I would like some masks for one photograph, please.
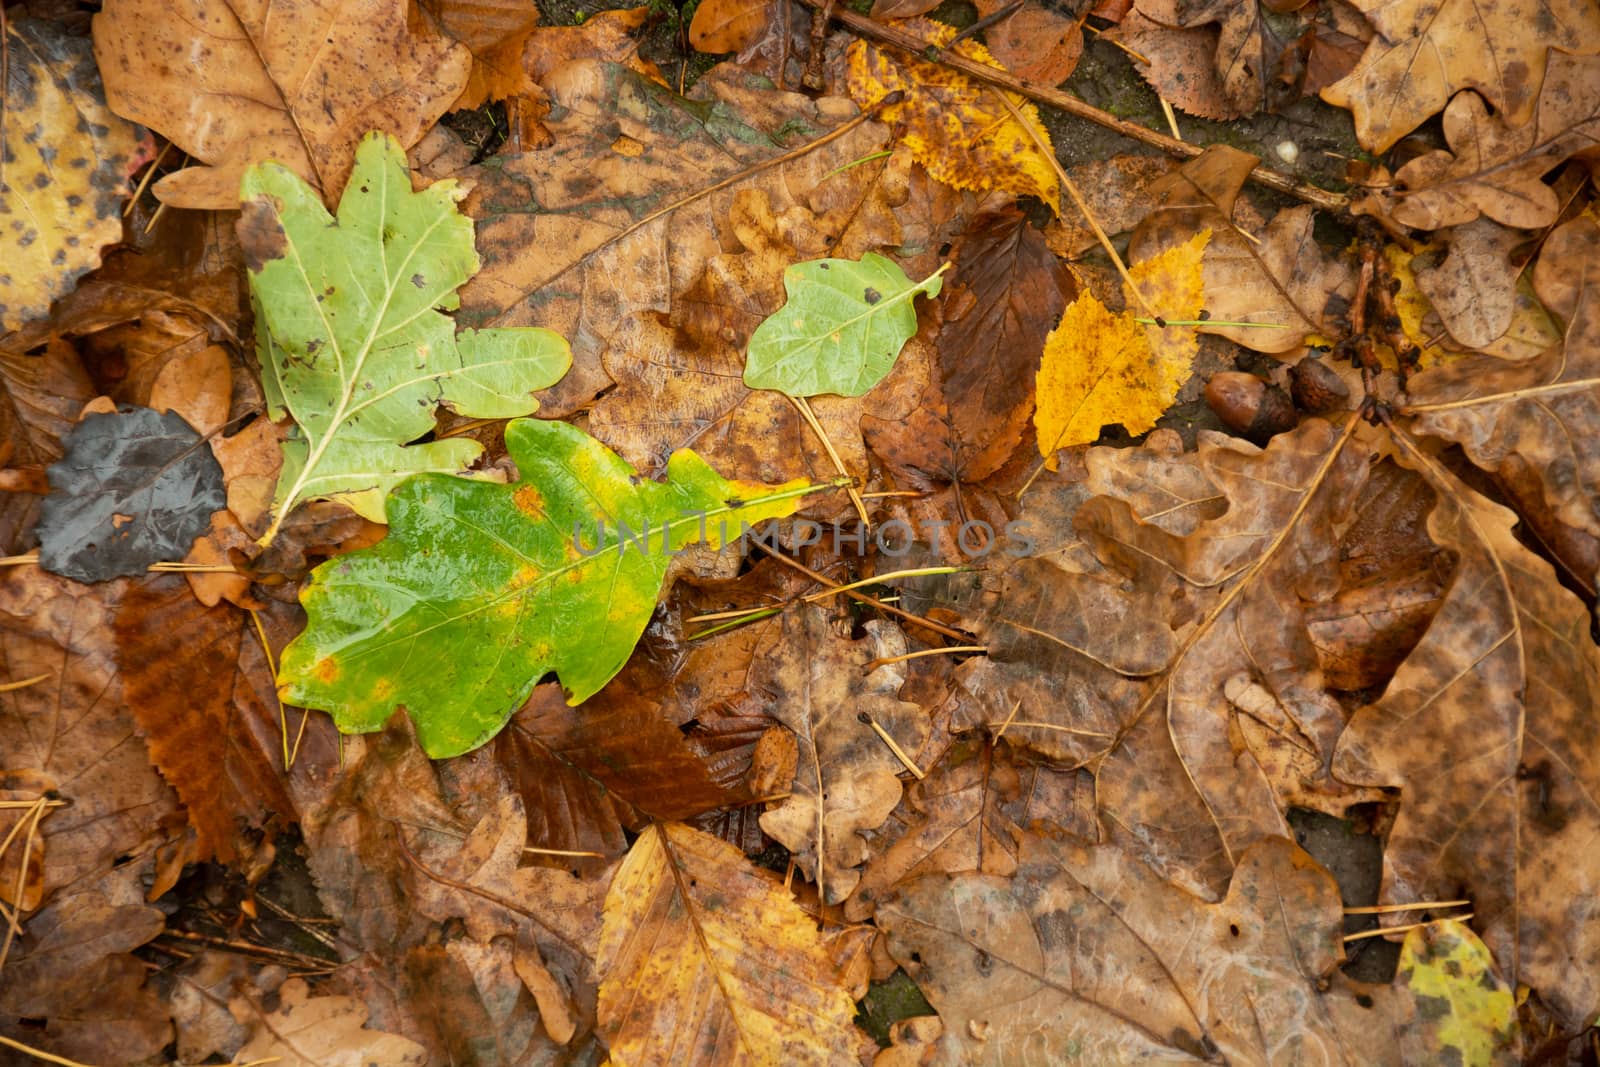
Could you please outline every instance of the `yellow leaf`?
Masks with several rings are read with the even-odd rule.
[[[1047,337],[1038,376],[1035,421],[1039,449],[1049,469],[1056,469],[1056,452],[1062,448],[1095,441],[1105,425],[1120,424],[1134,436],[1152,429],[1187,379],[1199,344],[1195,327],[1186,325],[1148,326],[1140,324],[1132,311],[1113,313],[1087,292],[1067,307],[1057,328]],[[1134,265],[1129,272],[1145,301],[1163,320],[1196,321],[1202,306],[1202,255],[1212,232],[1208,229],[1157,256]]]
[[[1496,973],[1490,951],[1468,926],[1455,920],[1442,920],[1408,931],[1402,949],[1395,982],[1410,993],[1417,1006],[1416,1022],[1404,1031],[1402,1048],[1409,1062],[1446,1062],[1476,1067],[1517,1063],[1516,1005],[1511,990]]]
[[[752,866],[738,849],[680,823],[654,824],[638,838],[616,874],[606,898],[597,964],[601,979],[598,1007],[599,1030],[617,1067],[663,1064],[819,1065],[857,1062],[862,1035],[853,1025],[855,1006],[811,920],[774,877]]]
[[[68,35],[59,23],[20,18],[5,27],[9,56],[0,127],[4,163],[0,181],[0,215],[4,215],[4,269],[0,273],[0,334],[18,328],[27,320],[48,314],[52,300],[71,291],[78,277],[100,265],[100,249],[122,237],[121,209],[139,140],[137,129],[108,110],[88,38]]]
[[[998,91],[976,83],[957,71],[857,40],[849,49],[847,85],[851,96],[862,109],[871,108],[891,92],[902,91],[906,98],[881,109],[879,118],[903,128],[902,141],[934,178],[957,189],[981,190],[999,189],[1040,198],[1059,215],[1060,190],[1056,173],[1039,146],[1049,147],[1050,140],[1034,106],[1018,94],[1004,94],[1034,131],[1033,137],[998,99]],[[934,45],[946,45],[956,34],[955,28],[916,17],[899,24]],[[961,41],[952,49],[960,55],[997,68],[1001,66],[985,47],[970,41]]]

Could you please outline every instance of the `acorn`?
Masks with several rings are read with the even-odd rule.
[[[1291,394],[1297,407],[1309,413],[1320,414],[1348,409],[1350,405],[1350,394],[1348,386],[1333,370],[1320,360],[1308,357],[1289,369]]]
[[[1297,422],[1297,414],[1289,397],[1281,388],[1251,374],[1240,372],[1219,372],[1211,377],[1205,389],[1205,397],[1209,406],[1227,426],[1254,443],[1263,444],[1274,435],[1293,429]]]

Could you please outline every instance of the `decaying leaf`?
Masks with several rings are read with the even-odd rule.
[[[870,660],[904,653],[904,635],[889,623],[869,623],[870,640],[858,642],[839,641],[824,609],[807,605],[785,619],[784,637],[759,669],[755,684],[771,715],[794,732],[800,754],[791,796],[760,816],[762,829],[789,849],[798,864],[819,884],[826,902],[840,902],[856,887],[867,848],[861,832],[877,828],[900,801],[902,787],[898,775],[907,769],[873,727],[874,723],[905,751],[914,752],[928,736],[928,718],[919,706],[897,698],[905,676],[892,664],[868,669]]]
[[[783,272],[788,302],[760,325],[750,337],[744,379],[751,389],[773,389],[798,398],[826,393],[860,397],[887,376],[906,341],[917,331],[916,296],[937,297],[942,285],[941,270],[914,284],[893,261],[869,252],[859,261],[832,259],[793,264]]]
[[[1415,414],[1417,430],[1459,443],[1476,464],[1493,471],[1515,454],[1539,475],[1546,503],[1564,523],[1600,536],[1600,458],[1596,435],[1585,432],[1600,416],[1600,222],[1581,216],[1561,226],[1548,239],[1534,274],[1535,287],[1551,311],[1565,322],[1564,341],[1531,360],[1512,363],[1490,356],[1473,355],[1415,376],[1408,385],[1409,411]]]
[[[1586,0],[1507,0],[1489,6],[1464,0],[1353,0],[1377,29],[1355,71],[1321,91],[1323,100],[1352,110],[1360,143],[1373,153],[1386,151],[1463,89],[1475,89],[1511,124],[1521,126],[1532,116],[1545,77],[1547,57],[1552,49],[1584,55],[1600,51],[1600,10]]]
[[[736,849],[679,823],[652,824],[638,839],[617,872],[606,899],[598,960],[600,975],[600,1029],[618,1066],[664,1063],[681,1054],[703,1064],[826,1065],[854,1061],[865,1037],[851,1024],[855,1008],[819,938],[816,922],[799,908],[774,874],[752,867]]]
[[[190,167],[162,178],[154,187],[159,198],[176,207],[231,210],[237,207],[240,179],[250,165],[273,159],[312,184],[316,196],[331,206],[351,171],[360,132],[384,129],[409,148],[461,93],[471,64],[471,53],[419,18],[409,18],[404,0],[319,0],[282,9],[268,0],[187,0],[181,19],[162,0],[113,0],[94,19],[95,52],[113,111],[157,130],[205,166]]]
[[[383,521],[385,494],[404,477],[424,471],[454,473],[466,469],[483,451],[471,438],[457,438],[404,447],[433,428],[433,408],[443,402],[464,415],[503,418],[526,414],[538,408],[532,392],[558,381],[571,361],[565,341],[542,328],[457,331],[443,311],[457,306],[456,290],[475,272],[479,262],[472,244],[472,222],[453,207],[458,194],[454,182],[437,182],[421,193],[412,192],[403,152],[393,138],[374,133],[363,140],[335,219],[329,217],[313,190],[283,166],[267,163],[245,173],[241,231],[257,315],[258,345],[269,407],[274,415],[291,414],[299,432],[284,443],[284,464],[274,501],[275,519],[262,541],[269,542],[290,512],[304,500],[337,498],[373,521]]]
[[[1449,230],[1450,248],[1443,260],[1425,266],[1419,259],[1411,261],[1418,290],[1426,296],[1458,344],[1480,349],[1499,339],[1510,327],[1516,308],[1516,287],[1521,265],[1512,262],[1511,251],[1524,240],[1521,234],[1489,220],[1479,219]]]
[[[1211,58],[1218,79],[1231,108],[1240,114],[1277,110],[1299,86],[1285,83],[1281,76],[1286,51],[1293,50],[1300,26],[1284,17],[1286,5],[1258,0],[1138,0],[1139,12],[1159,23],[1187,28],[1217,23],[1220,27]]]
[[[1422,472],[1439,496],[1427,526],[1432,541],[1458,554],[1457,572],[1435,621],[1376,702],[1358,711],[1340,738],[1332,770],[1344,781],[1400,787],[1403,801],[1385,853],[1385,900],[1441,899],[1440,892],[1470,896],[1485,938],[1509,981],[1533,985],[1560,1017],[1577,1023],[1600,1008],[1600,916],[1569,904],[1592,894],[1593,870],[1571,858],[1600,834],[1600,755],[1587,742],[1590,710],[1600,695],[1600,656],[1589,637],[1589,612],[1557,582],[1551,567],[1516,541],[1513,514],[1472,492],[1409,445],[1400,460]]]
[[[1379,201],[1388,201],[1393,218],[1404,225],[1430,230],[1469,223],[1481,214],[1512,228],[1534,229],[1555,223],[1560,206],[1555,192],[1541,178],[1572,155],[1592,153],[1600,131],[1600,58],[1553,52],[1531,121],[1514,124],[1502,115],[1490,116],[1479,94],[1459,92],[1444,110],[1443,123],[1452,151],[1436,150],[1406,163],[1396,174],[1394,190],[1378,190]]]
[[[44,468],[64,455],[66,437],[70,434],[85,403],[97,393],[71,344],[55,339],[36,355],[0,346],[0,453],[7,476],[29,475],[28,487],[8,481],[0,495],[0,550],[18,554],[34,544],[34,530],[43,496],[49,487]]]
[[[286,703],[329,710],[344,732],[377,731],[400,705],[410,710],[425,749],[436,758],[467,752],[493,738],[548,670],[558,673],[574,705],[590,697],[620,670],[648,621],[674,551],[701,540],[715,547],[740,534],[739,525],[791,513],[806,483],[774,487],[726,481],[690,451],[675,455],[665,483],[640,480],[627,464],[582,431],[565,423],[518,419],[506,429],[506,443],[523,479],[507,487],[437,474],[412,477],[390,498],[391,530],[385,541],[319,567],[304,595],[309,626],[283,653],[279,690]]]
[[[1403,1051],[1412,1062],[1455,1060],[1463,1064],[1508,1065],[1522,1062],[1518,1052],[1516,1007],[1513,993],[1495,971],[1494,962],[1482,941],[1462,922],[1446,919],[1423,925],[1406,933],[1395,980],[1409,992],[1418,1009],[1415,1023],[1406,1030]]]
[[[87,415],[67,439],[65,455],[48,469],[52,492],[43,503],[39,525],[41,567],[81,581],[102,581],[119,576],[143,574],[151,563],[182,559],[210,523],[211,514],[225,505],[221,471],[202,437],[176,413],[159,414],[148,408],[120,408],[115,413]]]
[[[3,179],[0,183],[0,214],[7,253],[4,272],[0,272],[0,334],[49,312],[51,301],[68,293],[79,277],[100,264],[102,248],[119,240],[122,232],[120,209],[127,194],[127,179],[137,165],[138,131],[108,109],[88,39],[71,35],[61,22],[12,17],[3,31],[8,57],[4,86]]]
[[[1138,323],[1135,311],[1153,310],[1160,319],[1188,323],[1196,321],[1202,306],[1201,262],[1212,233],[1206,229],[1182,244],[1134,264],[1129,273],[1143,301],[1128,292],[1129,311],[1113,314],[1090,293],[1081,294],[1066,310],[1060,323],[1046,340],[1038,377],[1035,423],[1039,452],[1053,471],[1059,449],[1095,441],[1105,425],[1120,424],[1132,436],[1149,431],[1187,380],[1198,343],[1194,326]]]
[[[848,82],[851,95],[862,108],[872,108],[893,92],[905,93],[904,99],[877,108],[880,120],[903,124],[902,140],[935,178],[958,189],[1001,189],[1020,195],[1036,196],[1059,213],[1060,183],[1043,152],[1049,150],[1051,141],[1033,104],[1014,94],[1006,94],[1017,115],[1003,104],[997,92],[948,67],[858,41],[850,45]],[[947,46],[957,33],[953,27],[919,18],[905,22],[902,28],[919,35],[932,46]],[[998,66],[985,47],[966,39],[953,46],[957,53],[990,66]]]
[[[1184,1063],[1209,1061],[1274,1063],[1395,1064],[1391,1035],[1345,986],[1322,992],[1342,956],[1339,895],[1331,877],[1287,839],[1267,838],[1241,857],[1225,899],[1213,904],[1187,894],[1115,848],[1024,836],[1016,884],[990,874],[932,875],[912,880],[878,907],[877,918],[889,934],[889,951],[916,981],[945,1023],[939,1051],[949,1061],[1000,1065],[1021,1060]]]

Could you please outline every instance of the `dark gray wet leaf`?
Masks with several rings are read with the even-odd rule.
[[[44,499],[38,529],[41,568],[83,582],[144,573],[151,563],[183,559],[195,539],[207,530],[212,513],[226,505],[222,471],[202,437],[175,413],[162,414],[148,408],[123,406],[116,413],[88,415],[68,436],[64,458],[47,468],[52,493]]]

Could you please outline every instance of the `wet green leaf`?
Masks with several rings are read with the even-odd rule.
[[[274,418],[291,415],[298,428],[288,441],[267,542],[296,504],[315,498],[339,498],[369,519],[384,521],[384,495],[409,474],[463,472],[483,451],[475,441],[459,438],[406,446],[433,428],[435,407],[444,402],[463,415],[498,419],[527,414],[538,408],[532,392],[557,382],[571,363],[567,343],[544,329],[457,330],[443,311],[458,307],[457,289],[479,269],[471,220],[455,209],[461,193],[453,181],[438,182],[414,193],[402,148],[391,137],[373,132],[362,141],[335,220],[328,215],[317,193],[290,170],[273,162],[252,167],[243,177],[240,234],[248,265],[266,396]]]
[[[794,397],[828,393],[860,397],[887,376],[906,341],[917,331],[914,298],[919,294],[936,297],[941,289],[943,267],[925,280],[913,284],[898,265],[880,255],[867,252],[860,261],[825,259],[793,264],[785,270],[786,304],[757,327],[749,342],[744,380],[749,388],[778,390]]]
[[[406,480],[389,500],[390,530],[384,542],[319,566],[301,599],[308,613],[307,629],[283,652],[279,687],[284,702],[329,711],[344,732],[377,731],[396,707],[407,707],[427,754],[437,759],[465,752],[491,739],[547,672],[557,672],[573,705],[590,697],[621,669],[651,616],[673,551],[700,540],[716,546],[739,535],[741,525],[790,514],[809,487],[803,480],[774,487],[725,480],[690,450],[670,457],[667,482],[642,481],[631,466],[581,430],[560,422],[517,420],[508,426],[505,440],[522,478],[507,486],[432,474]]]

